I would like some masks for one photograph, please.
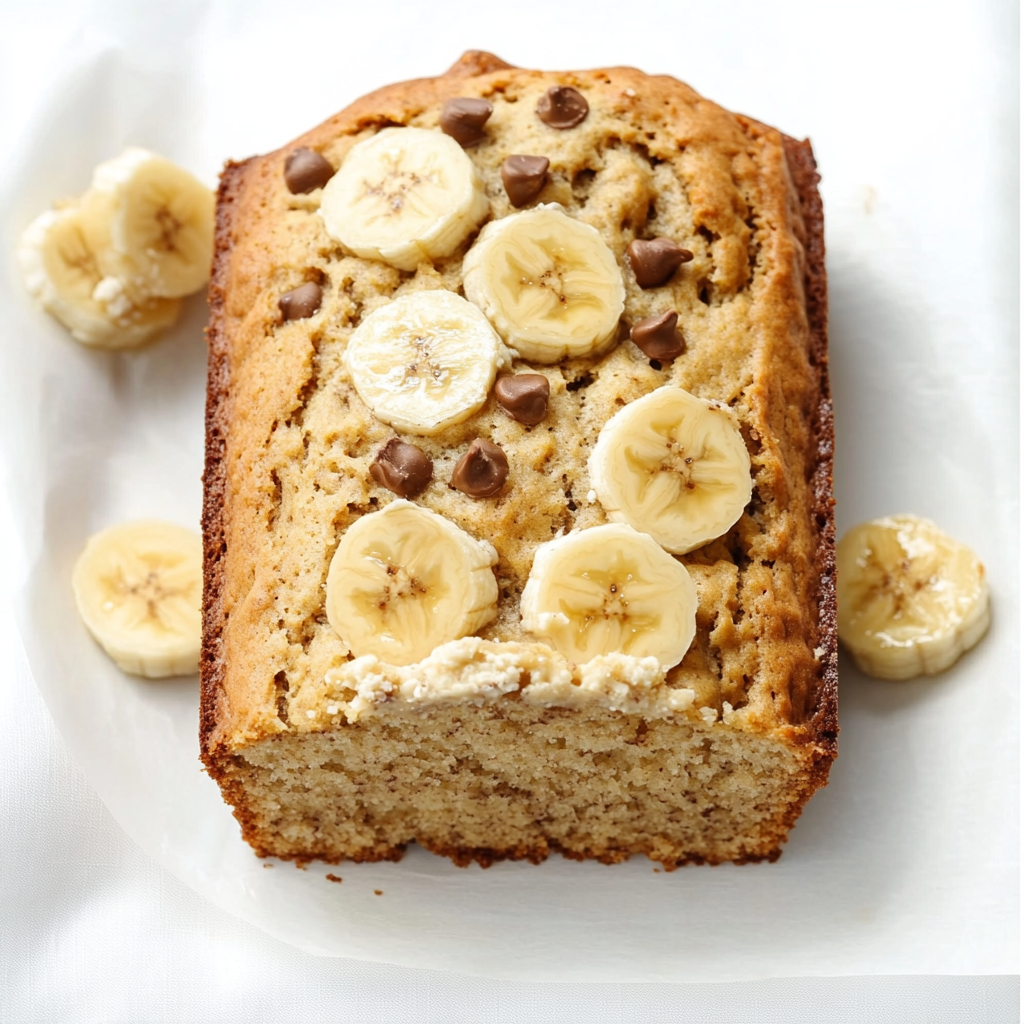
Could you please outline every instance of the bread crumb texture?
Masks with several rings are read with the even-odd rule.
[[[677,81],[624,68],[559,75],[509,68],[487,55],[470,54],[441,78],[405,83],[372,94],[277,152],[228,167],[222,183],[212,292],[210,427],[207,475],[207,657],[204,666],[204,756],[257,851],[283,857],[363,860],[395,857],[410,840],[462,862],[508,856],[542,859],[551,850],[613,862],[640,851],[665,864],[774,857],[808,795],[825,781],[835,747],[811,725],[823,688],[817,649],[835,651],[819,612],[822,573],[813,479],[821,464],[819,406],[828,384],[815,353],[805,288],[807,231],[780,132],[719,108]],[[361,319],[398,296],[441,287],[462,294],[461,263],[477,232],[449,257],[407,272],[346,254],[324,231],[317,192],[294,196],[284,184],[283,162],[297,146],[311,147],[338,168],[353,145],[389,125],[436,129],[445,99],[486,97],[495,107],[480,143],[466,150],[486,185],[491,220],[514,213],[501,181],[501,163],[512,153],[548,156],[550,173],[535,203],[554,203],[599,231],[623,269],[626,324],[676,309],[686,351],[664,366],[645,357],[627,335],[604,356],[512,368],[545,375],[550,384],[549,415],[534,427],[513,421],[491,398],[476,414],[436,436],[412,439],[434,462],[433,480],[416,501],[495,546],[499,615],[477,635],[443,646],[419,666],[399,669],[351,653],[325,619],[325,580],[338,540],[351,523],[396,499],[368,471],[374,456],[396,431],[373,416],[352,387],[342,355]],[[586,463],[602,427],[622,406],[668,383],[728,405],[738,418],[751,461],[753,499],[729,533],[682,557],[698,590],[697,635],[682,663],[665,673],[643,660],[610,656],[584,667],[573,665],[521,629],[518,603],[538,546],[563,532],[608,521],[591,488]],[[449,486],[453,467],[476,437],[491,439],[507,454],[511,472],[496,498],[477,500]],[[634,238],[673,238],[695,254],[663,287],[640,289],[625,254]],[[547,127],[534,110],[551,85],[571,85],[587,98],[590,114],[570,131]],[[283,322],[278,299],[307,281],[322,286],[321,308],[310,317]]]
[[[553,852],[614,863],[640,852],[670,869],[681,863],[773,859],[814,783],[786,743],[720,726],[711,731],[685,719],[648,720],[641,715],[611,712],[599,707],[536,709],[513,699],[480,707],[447,705],[419,712],[391,707],[361,722],[358,728],[310,734],[285,734],[250,745],[228,772],[229,785],[247,793],[240,818],[245,836],[261,855],[331,861],[397,859],[410,841],[464,863],[510,856],[538,861]]]

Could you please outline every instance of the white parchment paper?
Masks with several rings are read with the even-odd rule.
[[[25,41],[22,67],[3,69],[2,263],[2,452],[16,523],[6,570],[20,581],[18,621],[35,679],[74,756],[121,825],[149,854],[214,903],[309,952],[523,979],[643,981],[732,980],[791,975],[1011,973],[1017,969],[1018,475],[1014,231],[1005,214],[1015,201],[1014,142],[986,63],[1004,5],[951,5],[938,15],[911,4],[878,6],[886,31],[876,33],[870,4],[839,5],[829,21],[812,4],[733,4],[728,15],[691,4],[652,3],[646,16],[663,30],[627,39],[611,7],[570,4],[556,11],[536,0],[491,14],[457,3],[356,8],[309,1],[288,15],[249,4],[42,4],[16,19]],[[813,139],[824,176],[832,311],[831,355],[838,444],[836,487],[840,530],[865,517],[906,510],[928,515],[978,551],[991,573],[995,623],[981,646],[941,679],[896,685],[871,681],[842,665],[840,755],[828,787],[813,798],[778,864],[661,871],[638,859],[616,867],[560,861],[461,870],[414,847],[400,864],[293,867],[255,859],[197,759],[197,680],[145,683],[113,669],[77,620],[68,583],[71,566],[89,533],[124,518],[153,515],[195,525],[199,514],[205,364],[202,299],[192,300],[178,330],[144,353],[112,354],[84,350],[29,304],[10,258],[18,231],[54,198],[83,191],[93,165],[128,144],[149,145],[213,183],[222,160],[274,148],[376,85],[441,70],[474,44],[523,65],[559,67],[628,63],[677,75],[722,103]],[[909,68],[902,47],[911,37],[920,44]]]

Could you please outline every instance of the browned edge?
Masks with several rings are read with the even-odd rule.
[[[813,510],[818,530],[815,564],[819,577],[818,604],[818,646],[823,649],[820,680],[806,715],[818,750],[812,771],[816,788],[826,784],[831,763],[838,751],[838,648],[835,570],[835,534],[833,484],[834,442],[834,420],[828,370],[828,305],[823,203],[817,186],[820,178],[810,142],[782,136],[790,172],[799,196],[806,232],[806,270],[805,283],[807,314],[811,336],[811,362],[819,371],[819,402],[814,429],[817,452],[817,464],[811,480],[813,495]]]
[[[217,195],[214,258],[208,295],[209,321],[206,331],[208,351],[205,458],[203,481],[202,531],[203,537],[203,630],[200,663],[201,692],[199,733],[201,756],[208,769],[216,776],[211,740],[217,725],[219,706],[224,697],[222,681],[224,669],[221,648],[224,619],[223,604],[225,539],[224,516],[227,464],[225,456],[230,377],[227,343],[224,327],[225,292],[229,271],[236,206],[249,160],[240,163],[228,162],[222,173]]]
[[[502,849],[483,847],[462,847],[420,839],[416,843],[435,855],[449,858],[458,867],[468,867],[475,862],[484,869],[502,861],[528,861],[533,864],[540,864],[553,854],[559,854],[568,859],[581,862],[590,859],[606,865],[621,864],[636,854],[650,855],[641,850],[575,850],[566,848],[553,839]],[[396,862],[402,859],[406,846],[381,847],[340,856],[326,850],[314,851],[292,856],[279,854],[261,844],[247,812],[243,808],[235,813],[243,828],[243,836],[258,856],[291,860],[300,868],[314,859],[330,865],[343,862],[362,863]],[[668,872],[687,865],[717,866],[728,863],[739,865],[766,862],[773,863],[779,859],[782,851],[781,843],[763,853],[746,853],[732,859],[705,857],[698,854],[690,854],[678,859],[655,860]],[[783,824],[785,828],[791,827],[792,823],[787,816]]]

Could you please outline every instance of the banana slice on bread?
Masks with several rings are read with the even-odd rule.
[[[739,518],[751,497],[750,459],[734,414],[722,403],[700,399],[681,388],[666,385],[624,407],[603,426],[588,464],[592,487],[610,519],[626,523],[650,536],[669,552],[684,554],[727,532]]]
[[[440,644],[474,633],[497,615],[498,589],[492,568],[498,555],[489,543],[478,541],[446,518],[401,498],[379,511],[361,517],[346,530],[332,559],[327,578],[326,612],[330,624],[356,656],[371,654],[392,665],[408,665],[424,659]]]
[[[73,569],[72,584],[79,612],[91,634],[120,668],[129,673],[154,678],[191,674],[197,672],[201,639],[202,545],[199,536],[190,529],[157,520],[144,520],[120,524],[102,531],[90,538]]]
[[[580,665],[600,655],[620,653],[640,658],[654,656],[665,669],[680,663],[695,636],[697,592],[686,568],[650,538],[625,524],[609,524],[571,533],[541,545],[535,555],[533,565],[520,602],[523,628],[550,642],[569,661]]]
[[[387,128],[351,148],[341,167],[324,186],[319,210],[328,234],[356,256],[383,261],[401,270],[413,271],[420,263],[450,255],[489,213],[489,205],[480,176],[462,147],[443,132],[414,128]]]
[[[357,392],[376,417],[402,431],[429,436],[468,418],[486,402],[498,370],[511,364],[511,355],[478,308],[446,289],[410,293],[393,300],[366,317],[349,338],[344,359]]]
[[[841,640],[861,671],[880,678],[897,680],[935,674],[946,669],[981,639],[990,624],[989,589],[984,567],[969,548],[948,536],[929,520],[911,515],[895,515],[863,523],[848,531],[837,547],[838,631]]]
[[[524,359],[540,363],[600,354],[615,342],[626,295],[621,271],[613,254],[596,229],[568,216],[558,204],[548,204],[487,224],[463,261],[465,296],[482,309],[506,343]]]

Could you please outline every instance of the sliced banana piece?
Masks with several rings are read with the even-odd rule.
[[[450,255],[489,213],[489,203],[480,177],[471,159],[456,141],[441,132],[415,128],[387,128],[351,148],[339,171],[325,184],[319,209],[328,234],[356,256],[380,260],[402,270],[415,270],[419,264]]]
[[[432,435],[469,417],[485,403],[498,371],[511,364],[511,356],[483,314],[472,304],[446,289],[409,293],[374,311],[352,332],[344,359],[359,396],[378,418],[400,430],[419,435]]]
[[[424,659],[440,644],[474,633],[496,616],[498,591],[492,566],[497,563],[497,554],[489,543],[478,541],[442,516],[400,498],[379,511],[359,518],[343,535],[330,566],[327,581],[326,611],[329,623],[356,656],[371,654],[393,665],[408,665]]]
[[[624,524],[607,524],[563,536],[539,546],[520,602],[523,628],[549,641],[569,661],[581,664],[601,655],[619,653],[639,657],[655,656],[664,669],[680,663],[696,634],[697,591],[686,568],[647,536]]]
[[[722,403],[700,399],[681,388],[666,385],[624,407],[603,426],[588,463],[591,485],[610,519],[626,523],[649,535],[671,553],[686,553],[725,533],[735,524],[751,497],[750,460],[735,415]]]
[[[43,213],[30,224],[19,240],[17,258],[26,288],[40,306],[66,327],[77,341],[90,346],[117,349],[136,347],[149,341],[176,321],[181,307],[179,299],[132,299],[120,280],[103,274],[96,254],[86,237],[81,208],[76,205]]]
[[[191,674],[197,672],[201,641],[202,543],[196,532],[177,525],[155,520],[127,522],[102,531],[91,537],[73,569],[72,584],[79,612],[91,634],[120,668],[129,673],[154,678]]]
[[[625,295],[622,274],[614,256],[596,229],[568,216],[558,204],[546,204],[487,224],[463,261],[464,288],[467,298],[482,309],[504,339],[522,358],[537,363],[552,363],[562,359],[598,354],[615,343]]]
[[[110,161],[99,164],[94,171],[91,188],[82,199],[83,225],[104,276],[120,278],[130,291],[149,297],[179,298],[203,288],[209,278],[213,249],[215,195],[186,170],[147,150],[132,147]]]
[[[862,523],[847,532],[837,547],[838,628],[840,639],[861,670],[879,678],[896,680],[935,674],[946,669],[981,639],[990,624],[989,589],[984,566],[967,546],[949,537],[929,520],[911,515],[896,515]]]

